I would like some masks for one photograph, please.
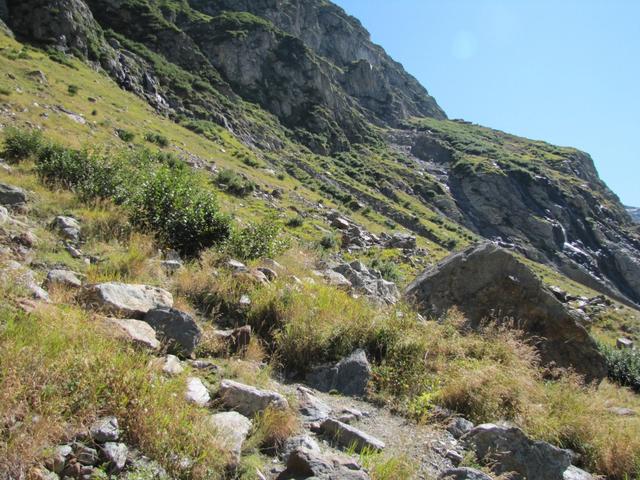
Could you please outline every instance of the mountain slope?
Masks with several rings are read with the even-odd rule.
[[[103,69],[123,87],[143,97],[160,112],[205,135],[221,125],[272,167],[284,169],[296,180],[353,209],[364,208],[377,216],[378,224],[386,219],[418,234],[439,249],[460,248],[479,236],[507,244],[533,261],[554,266],[570,278],[629,304],[640,302],[640,242],[619,200],[600,179],[587,153],[519,138],[464,122],[450,122],[432,97],[378,46],[372,44],[361,24],[330,2],[265,0],[246,2],[219,0],[6,0],[5,18],[18,37],[75,54]]]

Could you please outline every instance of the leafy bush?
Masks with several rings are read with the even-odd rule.
[[[188,256],[193,256],[203,249],[226,240],[230,233],[230,218],[220,213],[217,202],[213,193],[200,188],[190,172],[184,169],[161,166],[156,171],[151,173],[129,202],[132,222],[154,233],[165,244]]]
[[[607,364],[609,378],[623,386],[628,386],[640,394],[640,354],[637,350],[621,349],[615,349],[605,345],[601,344],[599,349],[605,357]]]
[[[153,143],[161,147],[167,147],[169,144],[169,139],[165,136],[164,135],[152,132],[147,132],[144,137],[144,139],[148,142]]]
[[[79,89],[79,87],[78,86],[74,84],[70,84],[69,86],[68,84],[68,91],[69,95],[74,96],[78,93]]]
[[[281,226],[274,217],[269,217],[258,223],[251,223],[244,228],[233,231],[226,246],[226,251],[233,256],[245,260],[250,260],[267,257],[273,257],[283,252],[288,246],[288,241],[281,236]]]
[[[116,129],[116,133],[118,137],[122,140],[126,142],[131,142],[135,138],[135,134],[132,132],[128,130],[124,129]]]
[[[286,225],[291,228],[297,228],[301,227],[304,223],[304,219],[301,215],[297,215],[293,217],[292,217],[287,221]]]
[[[327,250],[333,249],[337,246],[338,242],[336,236],[330,233],[323,236],[319,243],[319,245],[323,248]]]
[[[392,261],[375,258],[371,263],[371,268],[376,269],[380,272],[383,278],[389,281],[395,282],[399,282],[402,278],[402,274],[396,263]]]
[[[41,148],[44,142],[42,134],[39,130],[25,130],[12,127],[8,127],[5,131],[5,143],[2,155],[10,162],[18,162],[31,156],[36,155]]]
[[[255,183],[243,177],[232,170],[226,169],[219,172],[215,180],[217,185],[225,190],[229,193],[240,197],[244,197],[252,193],[256,188]]]

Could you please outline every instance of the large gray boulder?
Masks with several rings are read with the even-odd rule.
[[[324,365],[314,368],[307,376],[306,380],[309,385],[321,391],[327,392],[335,390],[345,395],[358,396],[362,396],[366,394],[366,390],[371,376],[371,367],[368,361],[364,350],[358,350],[334,365]]]
[[[54,269],[48,272],[45,282],[47,288],[55,287],[59,287],[78,288],[82,286],[82,282],[76,273],[68,270]]]
[[[598,351],[596,344],[579,322],[579,318],[556,298],[551,291],[544,286],[531,269],[506,250],[492,243],[484,243],[453,255],[422,273],[406,290],[406,297],[413,301],[423,313],[440,315],[456,305],[475,327],[488,318],[500,322],[513,322],[537,343],[541,358],[545,365],[571,368],[585,377],[587,381],[599,380],[605,377],[607,372],[604,358]]]
[[[24,205],[27,201],[27,197],[26,192],[22,189],[18,187],[11,185],[0,183],[0,205],[10,207],[14,207]]]
[[[252,417],[268,408],[281,409],[286,409],[290,406],[287,401],[283,396],[276,392],[267,390],[262,390],[254,387],[230,380],[222,380],[218,395],[225,406],[238,412],[247,417]]]
[[[298,406],[298,410],[304,422],[310,423],[324,420],[329,417],[332,410],[330,406],[323,402],[314,395],[312,391],[304,387],[298,387],[297,392]]]
[[[193,355],[195,349],[199,343],[203,332],[194,319],[188,314],[175,309],[167,308],[158,308],[148,311],[143,320],[152,327],[163,340],[167,341],[169,347],[172,352],[178,354],[188,357]]]
[[[236,412],[221,412],[211,416],[209,420],[212,427],[216,430],[226,449],[231,453],[232,459],[232,467],[239,464],[242,451],[242,447],[245,441],[248,436],[252,426],[252,422],[246,417]]]
[[[110,282],[88,286],[85,290],[84,299],[88,306],[112,315],[124,318],[143,319],[149,310],[166,307],[171,308],[173,304],[173,296],[168,292],[160,288],[144,285],[127,284],[116,282]]]
[[[568,450],[561,449],[542,441],[535,441],[526,436],[519,428],[489,424],[483,424],[474,428],[461,439],[468,449],[474,452],[479,461],[491,466],[492,470],[499,475],[510,472],[514,480],[526,479],[547,480],[561,480],[566,470],[570,468],[572,460],[572,453]]]

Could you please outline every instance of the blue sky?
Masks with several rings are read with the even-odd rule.
[[[601,176],[626,204],[640,205],[640,0],[334,0],[349,13],[358,18],[371,33],[374,41],[382,46],[426,87],[451,118],[461,118],[512,133],[561,145],[576,147],[591,153]]]

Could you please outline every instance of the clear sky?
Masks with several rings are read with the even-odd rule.
[[[358,19],[371,32],[373,41],[381,45],[428,89],[451,118],[461,118],[512,133],[560,145],[576,147],[591,153],[601,176],[625,203],[640,207],[640,0],[333,0]]]

